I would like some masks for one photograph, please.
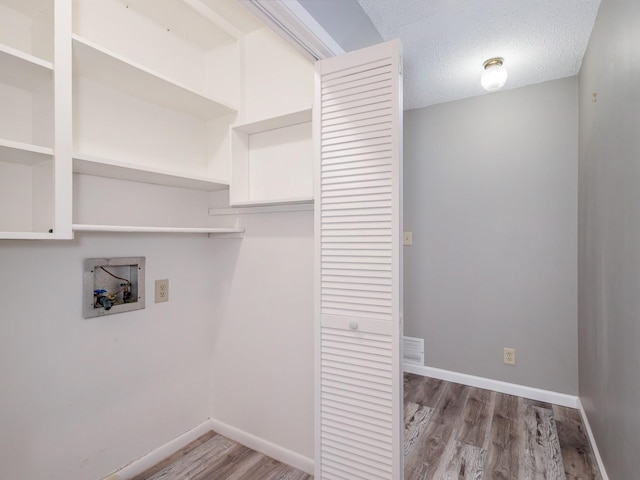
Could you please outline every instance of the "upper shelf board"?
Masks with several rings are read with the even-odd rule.
[[[28,166],[32,166],[53,159],[53,149],[4,139],[0,139],[0,162],[6,162],[19,164]]]
[[[249,135],[295,125],[312,121],[312,108],[306,109],[254,122],[233,125],[232,129],[243,132]]]
[[[207,191],[213,191],[229,189],[228,182],[200,176],[194,176],[153,168],[149,168],[117,161],[76,154],[73,160],[73,172],[78,173],[137,182]]]
[[[47,81],[51,81],[53,66],[51,63],[8,46],[0,44],[0,83],[7,84],[24,90],[33,91]]]
[[[79,36],[73,34],[74,74],[88,77],[141,99],[175,110],[194,115],[207,120],[228,114],[236,113],[236,109],[229,105],[204,95],[171,80],[121,56],[107,50]]]

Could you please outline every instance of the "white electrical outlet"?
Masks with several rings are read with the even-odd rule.
[[[403,245],[408,246],[412,245],[412,232],[403,232]]]
[[[165,279],[161,280],[155,280],[155,303],[167,302],[169,299],[169,279]]]
[[[504,364],[511,365],[515,365],[516,363],[516,350],[512,348],[504,348]]]

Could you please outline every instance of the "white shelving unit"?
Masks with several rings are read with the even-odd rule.
[[[27,0],[19,2],[10,0],[0,0],[0,207],[0,227],[0,238],[25,238],[30,239],[55,238],[56,217],[54,206],[56,196],[55,179],[56,157],[54,148],[54,51],[53,46],[54,16],[54,2],[50,0]],[[60,215],[58,219],[58,227],[63,223]]]
[[[144,0],[129,1],[103,0],[99,2],[74,1],[73,45],[74,98],[73,173],[207,192],[229,189],[229,180],[215,177],[216,165],[225,161],[216,146],[237,114],[240,89],[239,31],[199,1],[165,0],[161,3]],[[216,229],[176,227],[93,225],[97,216],[82,218],[79,213],[87,209],[76,208],[74,231],[220,233]],[[161,194],[154,190],[146,202],[162,202],[156,195],[166,198],[176,195],[176,202],[182,202],[181,194],[169,189]],[[112,186],[104,189],[104,205],[111,205]],[[133,217],[137,218],[149,205],[131,208]],[[205,213],[209,206],[203,199],[201,208]],[[183,218],[175,218],[175,223],[184,224]],[[76,201],[82,201],[82,196],[76,196]],[[93,195],[89,202],[96,204]]]
[[[69,239],[77,231],[164,232],[239,234],[206,227],[213,192],[232,188],[235,206],[311,202],[311,109],[280,115],[281,110],[311,103],[312,69],[246,11],[230,1],[187,0],[0,0],[0,238]],[[267,90],[275,94],[281,90],[288,93],[285,102],[274,102],[260,93]],[[274,118],[231,126],[240,119],[251,118],[251,114]]]
[[[307,203],[313,201],[313,181],[312,118],[312,110],[309,108],[255,122],[234,125],[230,128],[231,146],[231,181],[230,202],[231,206],[247,206],[270,205],[293,203]]]

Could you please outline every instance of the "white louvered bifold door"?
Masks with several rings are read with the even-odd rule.
[[[315,221],[316,229],[316,480],[400,480],[402,476],[401,269],[402,94],[400,41],[392,41],[372,47],[317,62],[314,119],[316,159]]]

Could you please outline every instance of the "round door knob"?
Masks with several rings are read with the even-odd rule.
[[[349,328],[352,330],[357,330],[358,328],[358,323],[355,321],[351,321],[349,324]]]

